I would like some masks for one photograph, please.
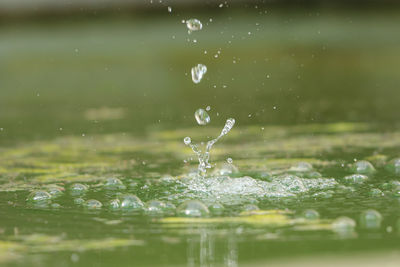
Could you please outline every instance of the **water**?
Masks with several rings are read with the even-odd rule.
[[[0,266],[88,266],[92,265],[151,266],[281,266],[338,264],[360,266],[398,265],[399,260],[396,253],[399,247],[400,132],[396,112],[398,104],[398,54],[398,17],[394,10],[380,15],[338,11],[330,14],[298,11],[288,14],[277,14],[272,7],[267,15],[246,15],[232,12],[224,6],[222,14],[215,14],[206,31],[196,33],[203,47],[197,51],[192,43],[185,45],[187,35],[177,23],[176,11],[168,14],[163,6],[164,18],[122,20],[107,19],[101,23],[83,22],[83,26],[70,22],[54,23],[44,28],[34,23],[12,23],[1,27],[3,69],[0,112]],[[195,62],[205,62],[214,71],[209,71],[210,86],[203,80],[201,94],[182,73]],[[207,173],[199,177],[197,156],[185,144],[197,145],[203,156],[208,142],[219,133],[225,133],[223,141],[212,147]],[[213,106],[213,122],[204,127],[194,126],[192,109],[206,104]],[[241,123],[233,127],[233,119],[221,130],[229,115]],[[200,215],[193,217],[178,215],[178,210],[187,213]],[[196,201],[197,205],[186,205],[189,201]],[[218,60],[213,57],[220,50]]]
[[[208,113],[203,109],[197,109],[195,113],[195,118],[198,124],[201,125],[207,125],[211,120],[211,119]]]
[[[199,64],[197,65],[191,69],[192,81],[196,84],[200,83],[200,82],[207,71],[207,67],[206,66],[202,64]]]
[[[189,34],[194,31],[198,31],[202,29],[202,24],[200,20],[196,19],[192,18],[194,19],[190,19],[186,20],[186,25],[188,29],[188,32]]]
[[[203,153],[202,152],[198,147],[197,145],[192,142],[190,137],[185,137],[184,140],[184,144],[190,146],[197,157],[199,162],[198,171],[200,175],[204,176],[208,168],[211,168],[212,166],[209,162],[210,157],[210,153],[213,146],[218,140],[224,136],[231,130],[235,123],[235,120],[231,118],[228,118],[219,136],[218,137],[207,142],[205,149]],[[208,122],[210,120],[208,115],[205,110],[200,109],[196,112],[195,116],[198,123],[199,121],[198,116],[199,118],[201,116],[196,114],[200,113],[202,117],[204,117],[208,118]],[[200,118],[201,120],[200,121],[204,118]]]

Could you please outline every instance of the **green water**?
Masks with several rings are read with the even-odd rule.
[[[21,23],[10,22],[1,26],[0,55],[0,145],[0,264],[12,266],[107,266],[115,264],[122,266],[273,266],[307,263],[313,266],[350,259],[361,265],[383,262],[395,265],[399,246],[399,169],[392,160],[400,157],[400,130],[397,117],[400,51],[398,30],[399,16],[393,11],[377,15],[372,13],[304,11],[290,12],[271,11],[268,16],[250,12],[233,11],[197,17],[203,21],[213,18],[213,22],[196,35],[198,44],[186,42],[187,33],[180,20],[194,14],[129,18]],[[216,138],[228,117],[234,117],[237,123],[231,132],[216,144],[211,153],[211,163],[215,164],[205,185],[191,175],[198,163],[190,149],[182,143],[187,135],[197,142]],[[196,198],[209,206],[218,202],[226,207],[220,215],[210,213],[198,218],[182,218],[173,211],[150,216],[146,210],[146,203],[156,199],[179,206],[187,200]],[[145,204],[140,211],[110,209],[108,203],[127,194],[137,195]],[[79,196],[85,201],[95,198],[104,205],[99,209],[89,209],[75,202],[76,197],[71,188],[76,183],[87,185],[89,191]],[[31,191],[48,190],[56,185],[61,191],[60,195],[43,204],[26,201]],[[208,70],[200,85],[193,85],[188,71],[198,62],[206,63]],[[211,124],[197,127],[193,115],[196,108],[211,106]],[[379,211],[383,221],[376,227],[364,227],[361,217],[363,212],[371,209]],[[365,170],[366,179],[356,182],[343,178],[358,172],[354,165],[363,160],[370,162],[375,170]],[[336,219],[344,215],[355,221],[355,227],[339,228]],[[229,156],[237,169],[223,175],[215,173],[223,169]],[[314,220],[305,220],[303,212],[308,209],[316,210],[320,216]],[[121,179],[122,185],[112,189],[105,185],[110,177]],[[298,163],[309,163],[312,169],[299,170]],[[243,211],[256,204],[260,211]],[[218,49],[222,53],[215,59]]]

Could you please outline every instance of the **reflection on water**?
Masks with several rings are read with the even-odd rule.
[[[203,267],[220,266],[222,262],[225,267],[238,267],[238,260],[237,237],[234,229],[229,229],[223,241],[218,243],[218,251],[216,251],[216,237],[214,236],[217,230],[208,228],[203,228],[196,231],[198,234],[187,237],[187,266],[190,267],[199,266]]]

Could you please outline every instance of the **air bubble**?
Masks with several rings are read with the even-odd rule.
[[[166,209],[166,205],[164,202],[157,200],[152,200],[146,203],[146,208],[145,210],[146,214],[154,216],[158,216],[163,215],[163,214]]]
[[[364,174],[371,174],[375,172],[376,171],[372,164],[370,162],[362,160],[363,161],[358,161],[352,165],[351,170],[355,172],[355,173]]]
[[[48,192],[40,190],[32,192],[28,196],[27,201],[31,202],[40,203],[45,203],[50,201],[51,197],[51,196]]]
[[[144,205],[140,199],[135,195],[132,195],[131,194],[123,196],[121,203],[121,208],[125,210],[137,211],[142,210],[143,210],[144,206]]]
[[[355,221],[352,219],[344,216],[336,219],[332,224],[332,230],[338,233],[344,233],[353,232],[356,225]]]
[[[48,188],[48,193],[53,197],[51,198],[56,198],[62,196],[64,192],[65,189],[62,187],[54,185],[53,185]]]
[[[308,172],[313,170],[313,168],[311,164],[306,162],[300,162],[290,168],[290,171],[299,172]]]
[[[343,178],[345,183],[348,184],[354,184],[359,185],[365,183],[368,179],[368,177],[364,175],[360,174],[352,174],[354,175],[350,175]]]
[[[360,224],[362,228],[369,229],[379,229],[381,226],[382,219],[382,215],[378,212],[375,210],[374,210],[370,209],[372,210],[367,210],[362,213],[360,217]]]
[[[110,190],[121,190],[126,189],[126,186],[117,178],[108,178],[106,181],[105,185],[104,183],[104,188]]]
[[[386,165],[386,169],[392,173],[398,175],[400,175],[400,158],[397,158],[392,160]]]
[[[177,210],[177,214],[178,216],[187,217],[203,217],[208,215],[209,211],[207,207],[201,202],[197,200],[188,200],[183,203],[179,206]]]
[[[85,202],[85,207],[88,209],[101,209],[102,207],[102,203],[100,201],[93,199],[91,199]]]
[[[72,201],[74,201],[74,204],[79,205],[83,205],[85,201],[84,199],[80,198],[76,198]]]
[[[315,220],[319,219],[320,216],[318,212],[312,209],[308,209],[303,212],[303,217],[308,220]]]
[[[73,184],[70,188],[70,191],[71,195],[80,195],[84,194],[88,191],[88,187],[85,185],[78,183]]]

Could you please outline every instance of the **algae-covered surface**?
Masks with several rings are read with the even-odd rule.
[[[18,146],[3,148],[1,155],[1,228],[0,259],[3,264],[43,265],[64,264],[86,265],[101,259],[102,264],[111,264],[116,258],[121,265],[129,265],[135,262],[138,266],[175,264],[226,265],[242,262],[257,262],[282,257],[333,251],[384,251],[398,248],[399,166],[396,153],[400,147],[400,131],[393,131],[383,134],[375,131],[372,125],[338,123],[334,124],[281,127],[244,127],[236,129],[214,148],[211,161],[216,165],[207,177],[197,177],[192,170],[197,168],[197,160],[183,143],[181,131],[195,138],[202,134],[211,135],[216,129],[201,133],[191,129],[160,131],[145,137],[139,137],[117,134],[57,138],[49,141],[26,142]],[[200,204],[191,208],[185,207],[188,200],[199,200]],[[234,159],[232,164],[225,163],[228,155]],[[128,200],[130,195],[136,195],[139,199]],[[35,200],[31,195],[41,193]],[[314,133],[315,128],[320,129],[319,133]],[[84,186],[81,191],[77,184]]]
[[[400,130],[398,119],[400,51],[398,30],[399,18],[395,10],[375,14],[371,12],[341,11],[328,13],[314,10],[282,11],[251,8],[247,10],[227,9],[220,13],[198,14],[175,11],[166,15],[154,14],[148,17],[103,17],[25,22],[10,21],[0,27],[0,239],[0,266],[267,266],[328,266],[332,265],[375,266],[378,262],[395,266],[399,259],[400,237]],[[227,118],[236,118],[236,126],[212,147],[210,159],[212,167],[203,178],[197,174],[197,158],[183,140],[187,136],[200,145],[218,136]],[[189,76],[190,68],[199,62],[207,65],[207,73],[200,84],[194,85]],[[181,19],[195,16],[204,22],[203,31],[189,35]],[[195,110],[210,105],[211,123],[205,126],[197,126],[193,115]]]

